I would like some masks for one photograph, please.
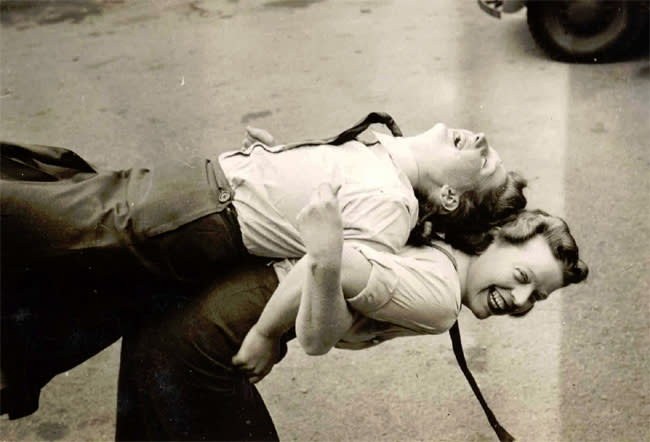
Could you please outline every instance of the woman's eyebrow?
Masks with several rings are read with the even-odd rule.
[[[522,268],[528,276],[529,282],[537,282],[538,280],[537,274],[534,271],[530,266],[523,265]],[[535,290],[538,291],[537,287]]]

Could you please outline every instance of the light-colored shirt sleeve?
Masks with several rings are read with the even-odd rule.
[[[356,296],[347,300],[351,308],[372,319],[391,323],[422,334],[437,334],[447,331],[457,319],[461,307],[460,296],[460,287],[456,270],[448,257],[441,251],[428,247],[407,247],[398,255],[377,251],[368,247],[358,246],[359,251],[370,261],[372,266],[369,279],[365,288]]]
[[[402,249],[408,240],[408,236],[412,228],[413,212],[407,201],[399,195],[390,195],[385,192],[378,191],[360,198],[357,193],[350,197],[344,194],[339,196],[342,212],[344,240],[349,241],[361,241],[379,250],[383,250],[395,253]]]

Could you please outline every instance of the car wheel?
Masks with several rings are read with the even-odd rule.
[[[553,58],[566,61],[583,62],[593,62],[606,61],[623,54],[635,43],[648,19],[646,2],[619,0],[578,0],[542,1],[529,1],[527,7],[527,20],[530,31],[537,44]]]

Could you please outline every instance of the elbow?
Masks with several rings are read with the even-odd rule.
[[[312,346],[308,347],[303,347],[304,350],[307,355],[312,356],[319,356],[327,354],[329,352],[330,348],[323,346]]]
[[[312,356],[318,356],[326,354],[333,347],[335,343],[326,342],[322,339],[318,337],[301,335],[298,335],[298,340],[303,350],[307,355]]]

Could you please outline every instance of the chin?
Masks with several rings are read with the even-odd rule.
[[[472,312],[477,319],[482,320],[487,318],[491,316],[490,312],[483,309],[479,310],[473,310],[472,308]]]

